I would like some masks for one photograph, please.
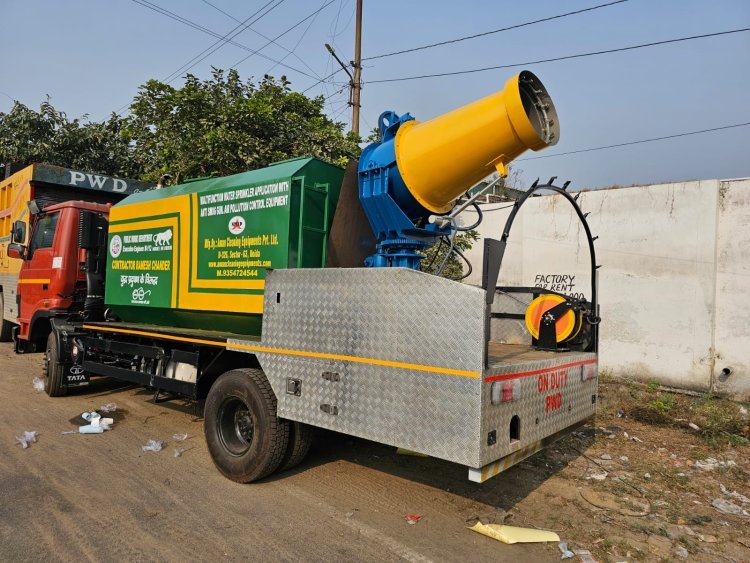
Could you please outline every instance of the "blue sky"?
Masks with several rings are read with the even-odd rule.
[[[163,79],[216,40],[129,0],[0,0],[0,19],[3,23],[3,47],[0,65],[0,111],[7,111],[12,103],[8,96],[35,108],[49,94],[54,105],[72,117],[87,114],[96,121],[129,102],[140,84],[151,78]],[[525,67],[540,77],[553,96],[561,121],[561,143],[538,156],[750,121],[750,32],[639,50]],[[368,131],[382,111],[410,112],[419,119],[427,119],[499,89],[520,68],[384,84],[367,84],[371,80],[515,63],[750,26],[750,0],[630,0],[619,5],[477,39],[388,58],[364,61],[361,130]],[[750,126],[736,129],[603,151],[517,162],[527,186],[537,176],[570,179],[579,187],[750,176]],[[529,1],[364,0],[363,57],[476,33],[600,4],[607,0]],[[283,62],[314,76],[325,76],[336,68],[323,45],[331,42],[345,61],[353,56],[354,0],[335,0],[317,15],[278,40],[287,50],[271,44],[261,52],[277,60],[297,49]],[[201,0],[149,0],[222,35],[238,24]],[[273,38],[327,2],[323,0],[286,0],[252,27]],[[318,80],[278,66],[256,55],[237,66],[243,77],[286,73],[295,89],[304,90]],[[340,73],[333,84],[319,84],[307,93],[328,95],[327,112],[343,122],[350,117]],[[211,65],[226,69],[249,53],[227,44],[190,71],[207,78]],[[265,4],[267,0],[210,0],[218,7],[242,21]],[[234,39],[255,50],[267,42],[248,29]]]

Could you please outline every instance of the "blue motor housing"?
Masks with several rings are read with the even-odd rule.
[[[395,151],[395,136],[401,124],[414,119],[409,113],[398,116],[395,112],[386,111],[379,118],[381,140],[366,147],[360,157],[358,170],[359,188],[359,197],[378,242],[376,253],[366,259],[365,264],[369,267],[404,267],[417,269],[424,255],[420,253],[436,243],[439,237],[450,234],[450,227],[440,228],[433,224],[425,224],[428,216],[432,214],[415,199],[404,182],[398,168]]]

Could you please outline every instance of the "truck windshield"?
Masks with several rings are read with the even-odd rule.
[[[31,257],[36,250],[42,248],[49,248],[52,246],[59,216],[59,213],[54,213],[44,216],[38,220],[36,227],[29,246],[29,256]]]

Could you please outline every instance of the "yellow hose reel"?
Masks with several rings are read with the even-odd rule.
[[[535,339],[540,339],[541,324],[545,314],[558,305],[565,302],[567,298],[554,294],[543,294],[531,301],[525,312],[525,323],[528,330]],[[571,309],[564,313],[555,323],[555,331],[556,341],[558,344],[572,340],[579,334],[583,324],[583,319],[582,312],[575,312]]]

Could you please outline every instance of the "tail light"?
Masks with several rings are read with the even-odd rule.
[[[520,399],[521,383],[519,379],[511,379],[509,380],[493,382],[490,389],[491,401],[492,404],[497,405],[502,403],[511,402]]]
[[[581,376],[581,381],[588,381],[593,379],[597,377],[598,369],[598,363],[591,363],[587,364],[581,365],[582,369]]]

